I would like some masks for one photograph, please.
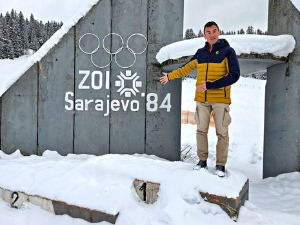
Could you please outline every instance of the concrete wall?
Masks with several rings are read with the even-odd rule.
[[[76,111],[74,125],[75,123],[74,136],[74,153],[79,154],[91,154],[100,155],[109,153],[109,128],[110,118],[104,116],[98,112],[93,110],[87,111]],[[81,19],[77,25],[75,31],[76,43],[80,43],[79,42],[80,37],[86,33],[91,32],[102,38],[107,34],[111,32],[111,2],[106,0],[107,1],[101,1],[94,7],[92,9],[88,15]],[[82,79],[82,75],[77,73],[80,70],[92,70],[90,71],[98,70],[98,68],[92,64],[91,59],[80,51],[78,44],[75,47],[76,54],[75,63],[75,99],[85,99],[83,98],[92,99],[106,99],[106,96],[111,94],[109,90],[103,89],[101,91],[83,90],[76,88]],[[109,55],[100,55],[102,58],[103,65],[106,64],[109,59]],[[86,85],[91,86],[91,80],[87,79]],[[101,64],[96,59],[96,65]],[[87,43],[88,45],[92,45],[92,43]]]
[[[294,51],[289,57],[288,63],[278,65],[268,68],[266,91],[265,120],[264,153],[263,177],[275,176],[282,173],[296,171],[300,171],[300,48],[299,44],[300,38],[300,13],[292,4],[289,0],[269,0],[269,10],[268,31],[270,35],[289,34],[293,35],[297,43]]]
[[[145,98],[138,93],[135,93],[138,95],[131,98],[131,99],[139,102],[139,111],[125,111],[119,110],[111,113],[110,116],[110,140],[110,153],[145,153],[145,110],[146,112]],[[124,0],[112,0],[112,23],[111,28],[113,33],[117,33],[123,37],[124,41],[128,40],[129,36],[134,33],[140,33],[147,37],[148,18],[144,15],[147,15],[148,2],[141,0],[134,0],[130,1]],[[140,93],[146,93],[146,56],[147,58],[146,52],[141,55],[136,55],[136,63],[131,67],[127,69],[122,69],[115,63],[111,63],[111,74],[113,74],[111,81],[113,85],[114,83],[119,80],[118,76],[122,71],[125,76],[127,71],[131,71],[132,76],[136,73],[140,76],[138,80],[142,82],[143,86],[139,89]],[[128,49],[123,49],[117,56],[118,63],[125,68],[130,65],[134,59],[133,55],[129,54]],[[110,91],[112,99],[126,102],[129,98],[119,94],[117,91],[119,87],[112,85]],[[129,46],[141,47],[139,50],[131,48],[136,52],[143,50],[143,38],[135,38],[139,43],[130,42]],[[119,45],[116,41],[112,40],[112,50],[117,49]]]
[[[38,81],[37,70],[37,64],[34,64],[2,97],[1,122],[1,149],[8,153],[12,153],[18,148],[22,149],[23,154],[28,155],[37,153],[37,85]]]
[[[39,84],[38,89],[39,93],[38,108],[38,153],[41,154],[46,150],[56,150],[61,154],[66,155],[73,152],[73,117],[74,113],[71,111],[66,111],[64,107],[64,98],[65,92],[74,90],[74,29],[72,28],[55,47],[48,52],[47,56],[42,59],[39,63]]]
[[[161,157],[173,160],[180,160],[180,143],[181,121],[181,80],[179,79],[168,83],[168,85],[164,86],[158,83],[159,76],[161,76],[161,69],[155,66],[157,62],[155,58],[158,49],[159,49],[168,43],[171,43],[182,39],[183,22],[183,15],[184,1],[180,0],[167,1],[163,0],[150,0],[148,10],[148,42],[149,44],[147,54],[147,93],[153,92],[162,97],[168,93],[172,93],[171,104],[172,106],[171,113],[166,113],[166,109],[161,109],[155,112],[146,111],[146,145],[145,152],[148,154],[154,154]]]
[[[70,153],[82,153],[100,155],[111,153],[143,153],[152,154],[172,160],[179,160],[180,154],[180,138],[181,84],[180,80],[172,83],[165,87],[158,82],[162,70],[154,57],[161,47],[168,44],[182,39],[183,23],[183,0],[100,0],[62,39],[59,43],[50,50],[44,58],[30,68],[1,98],[1,149],[8,154],[19,148],[23,154],[41,154],[48,149],[57,151],[63,155]],[[137,91],[129,97],[120,92],[120,87],[122,74],[137,78]],[[171,109],[159,108],[166,96],[170,96]],[[103,111],[96,110],[96,100],[103,100]],[[123,80],[125,88],[131,88],[133,80]],[[134,52],[138,53],[146,49],[142,54],[135,54],[126,46],[127,42]],[[105,51],[115,52],[122,47],[121,51],[116,54],[109,54]],[[109,113],[105,113],[107,105],[111,106]],[[125,68],[135,60],[137,61],[130,67]],[[101,68],[112,60],[107,67]],[[71,100],[76,104],[71,107]],[[102,40],[106,49],[102,47]],[[123,39],[123,45],[119,40]],[[122,108],[122,104],[128,108]],[[117,57],[118,66],[115,61]],[[94,100],[89,104],[85,103]]]

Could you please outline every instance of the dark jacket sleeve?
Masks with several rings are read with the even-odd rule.
[[[219,79],[212,82],[206,82],[206,88],[209,89],[216,89],[228,86],[234,83],[239,79],[240,75],[240,69],[239,64],[235,51],[231,48],[230,47],[229,51],[227,59],[228,59],[228,67],[229,71],[227,75]]]

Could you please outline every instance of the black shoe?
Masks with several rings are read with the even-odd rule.
[[[199,170],[205,168],[203,169],[207,169],[207,161],[204,161],[200,160],[197,165],[192,169],[197,170]]]
[[[216,164],[216,169],[215,174],[219,176],[220,177],[225,177],[226,173],[225,175],[225,166],[217,165]]]

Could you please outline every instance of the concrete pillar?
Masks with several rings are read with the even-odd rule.
[[[293,53],[289,55],[287,63],[271,66],[268,70],[266,90],[265,121],[264,150],[263,177],[277,176],[278,174],[295,171],[300,171],[300,83],[300,48],[299,44],[300,38],[300,13],[289,0],[269,0],[269,7],[268,30],[270,35],[289,34],[293,35],[296,41],[296,47]]]
[[[159,83],[159,78],[164,70],[157,61],[155,57],[160,48],[171,43],[182,40],[183,22],[183,16],[184,0],[149,0],[148,13],[148,38],[147,61],[147,82],[146,93],[156,93],[158,97],[158,104],[160,105],[167,95],[170,94],[171,106],[170,113],[164,108],[160,108],[156,111],[146,111],[146,131],[145,154],[154,154],[160,157],[166,158],[170,160],[180,160],[180,143],[181,121],[181,79],[176,80],[169,83],[165,86]]]

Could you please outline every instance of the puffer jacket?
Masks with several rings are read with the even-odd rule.
[[[213,45],[211,51],[209,49],[209,45],[206,41],[206,45],[202,48],[198,49],[195,55],[184,65],[168,74],[169,80],[180,78],[188,74],[193,70],[197,68],[197,79],[196,86],[200,86],[202,83],[202,81],[206,81],[206,85],[207,91],[203,92],[198,92],[196,91],[194,100],[201,102],[211,102],[224,103],[231,104],[231,99],[230,95],[231,87],[230,85],[234,83],[239,79],[240,75],[240,70],[239,65],[235,51],[230,46],[228,42],[224,39],[219,39],[218,42]]]

